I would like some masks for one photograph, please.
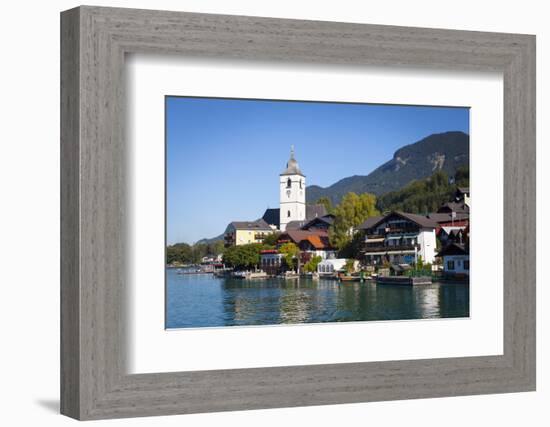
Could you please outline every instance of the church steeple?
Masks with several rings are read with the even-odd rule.
[[[280,175],[280,230],[285,232],[287,223],[293,221],[304,221],[306,216],[305,193],[305,176],[301,171],[295,158],[294,147],[292,144],[290,152],[290,156],[285,169]]]
[[[299,167],[298,163],[295,158],[294,155],[294,145],[291,145],[290,157],[286,165],[286,169],[279,175],[299,175],[304,176]]]

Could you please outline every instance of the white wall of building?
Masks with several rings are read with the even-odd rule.
[[[310,251],[306,251],[312,255],[312,257],[316,256],[320,256],[323,260],[328,259],[335,259],[335,257],[336,251],[316,250],[312,250]]]
[[[321,274],[326,273],[332,273],[337,271],[341,269],[345,266],[347,260],[344,258],[340,258],[336,259],[328,259],[323,261],[318,264],[317,268],[317,272]]]
[[[280,175],[280,227],[281,231],[286,231],[286,224],[292,221],[303,221],[306,217],[306,199],[305,195],[306,187],[306,180],[304,176],[298,175]],[[287,186],[290,179],[290,187]]]
[[[467,261],[469,262],[469,255],[451,255],[443,257],[443,265],[445,273],[456,274],[462,274],[469,275],[469,266],[466,270],[464,262]],[[449,262],[453,263],[453,265],[449,265]]]
[[[436,249],[436,238],[435,229],[429,230],[422,230],[418,235],[418,242],[420,246],[419,254],[422,258],[424,262],[432,263],[435,261]]]

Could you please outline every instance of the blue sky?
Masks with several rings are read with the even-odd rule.
[[[413,143],[433,133],[458,130],[469,133],[469,108],[458,108],[278,101],[174,97],[166,97],[167,216],[167,243],[187,242],[192,243],[202,238],[209,238],[221,234],[229,222],[236,220],[253,220],[261,217],[267,207],[278,207],[279,199],[278,176],[285,167],[291,145],[295,145],[295,156],[306,179],[308,185],[328,186],[343,178],[353,175],[365,175],[392,158],[394,152],[402,146]]]

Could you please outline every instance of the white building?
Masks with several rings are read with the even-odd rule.
[[[233,221],[227,227],[225,233],[225,247],[229,246],[262,242],[267,235],[278,230],[282,232],[301,229],[307,226],[306,230],[317,229],[326,230],[332,222],[334,217],[328,214],[326,207],[322,204],[306,204],[306,179],[299,166],[294,156],[294,148],[292,145],[289,159],[285,169],[279,176],[280,208],[267,208],[261,219],[250,221]]]
[[[438,253],[437,256],[442,258],[444,273],[449,276],[469,276],[470,272],[469,257],[469,251],[465,245],[456,243],[451,243]]]
[[[317,266],[317,272],[321,275],[330,275],[335,273],[339,271],[345,267],[347,259],[343,258],[336,259],[326,259],[320,262]]]
[[[292,146],[289,160],[288,160],[286,169],[281,173],[279,182],[280,190],[279,229],[284,232],[288,223],[292,221],[306,221],[306,183],[305,176],[301,171],[297,162],[294,157],[294,149]]]
[[[414,264],[421,256],[424,263],[433,263],[436,255],[436,239],[435,230],[438,223],[424,216],[396,211],[385,216],[373,217],[366,220],[359,228],[365,231],[366,238],[363,253],[367,264],[381,265],[386,261],[392,264]]]

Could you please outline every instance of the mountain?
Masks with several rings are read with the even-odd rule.
[[[224,233],[212,238],[205,238],[201,239],[196,242],[195,241],[195,245],[200,244],[210,244],[214,243],[218,241],[223,241],[224,237]]]
[[[382,165],[367,175],[362,176],[358,175],[347,177],[325,188],[314,185],[307,187],[307,203],[313,203],[321,197],[328,197],[334,205],[339,202],[343,195],[349,192],[362,193],[366,192],[379,195],[400,189],[412,181],[428,177],[438,170],[444,170],[449,176],[453,176],[458,167],[469,164],[469,135],[458,131],[453,131],[437,134],[433,134],[412,144],[404,146],[395,152],[392,159]]]

